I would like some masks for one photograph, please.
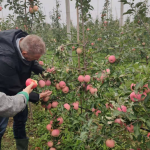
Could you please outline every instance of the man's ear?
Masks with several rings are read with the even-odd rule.
[[[22,49],[22,53],[23,55],[27,54],[27,52],[23,50]]]

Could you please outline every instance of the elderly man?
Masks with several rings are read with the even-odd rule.
[[[37,61],[45,52],[45,44],[41,38],[35,35],[29,35],[21,30],[12,29],[12,30],[1,31],[0,34],[0,92],[4,92],[6,95],[11,96],[15,95],[19,92],[23,90],[25,87],[25,82],[29,77],[30,79],[31,73],[32,71],[37,74],[42,74],[43,68],[39,65]],[[14,137],[16,141],[17,150],[28,150],[28,139],[26,135],[25,126],[27,119],[28,113],[28,109],[26,105],[26,108],[15,116],[14,117],[14,122],[13,127]],[[38,102],[40,98],[45,97],[51,94],[51,92],[47,91],[49,92],[45,92],[38,94],[32,91],[29,95],[29,101],[33,102],[34,103]],[[8,120],[9,118],[0,117],[0,144],[3,135],[7,126]]]

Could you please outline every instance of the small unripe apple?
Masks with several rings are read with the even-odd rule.
[[[110,148],[113,148],[115,145],[115,141],[113,140],[107,139],[106,142],[106,146]]]
[[[76,54],[81,54],[82,53],[82,49],[81,48],[77,48],[76,52],[78,53]]]
[[[143,42],[142,45],[145,46],[145,42]]]
[[[30,78],[29,77],[26,81],[26,86],[30,85],[32,81],[33,83],[34,81],[34,85],[33,85],[32,89],[36,88],[38,84],[37,85],[37,81]]]

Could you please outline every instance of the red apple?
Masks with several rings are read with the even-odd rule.
[[[50,141],[46,144],[50,147],[54,146],[53,145],[53,142],[51,141]]]
[[[115,56],[113,55],[111,55],[111,57],[110,55],[108,59],[110,63],[114,63],[116,60]]]
[[[106,142],[106,146],[110,148],[113,148],[115,145],[115,141],[113,140],[107,139]]]
[[[59,129],[54,129],[51,134],[53,137],[58,137],[60,133]]]
[[[134,132],[134,127],[131,123],[130,127],[128,124],[127,129],[129,132]]]
[[[150,91],[150,89],[148,87],[148,84],[147,84],[142,87],[146,87],[147,89],[144,90],[145,93],[149,93]]]
[[[46,86],[45,85],[45,81],[41,80],[39,82],[39,86],[42,87]]]
[[[38,84],[37,85],[37,81],[30,78],[29,77],[26,81],[26,86],[30,85],[32,81],[33,83],[34,81],[34,85],[33,85],[32,89],[36,88]]]
[[[88,75],[87,74],[84,78],[85,83],[86,82],[89,82],[91,77]]]
[[[33,10],[36,11],[38,11],[38,6],[33,6]]]
[[[62,90],[63,93],[68,93],[69,91],[69,89],[66,85]]]
[[[130,87],[133,92],[136,84],[132,83]]]
[[[33,7],[32,9],[30,6],[29,11],[31,14],[34,13]]]
[[[80,82],[84,82],[84,76],[82,75],[81,74],[78,78],[79,83]]]
[[[43,61],[39,61],[39,63],[42,67],[44,64],[44,62]]]
[[[66,83],[64,81],[60,81],[59,83],[59,87],[62,88],[66,87]]]
[[[48,96],[46,97],[45,98],[44,96],[43,101],[46,102],[48,101],[50,97]]]
[[[3,9],[0,5],[0,11]]]
[[[76,52],[77,50],[77,54],[81,54],[82,53],[82,49],[81,48],[77,48]]]
[[[45,85],[48,86],[52,85],[51,84],[51,82],[52,81],[49,80],[45,81]]]

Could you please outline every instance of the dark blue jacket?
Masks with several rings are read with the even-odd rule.
[[[25,85],[26,80],[29,78],[30,78],[31,74],[32,71],[37,74],[42,73],[44,70],[38,63],[37,61],[27,61],[23,59],[22,59],[17,48],[16,41],[19,38],[24,37],[28,35],[27,33],[22,31],[22,30],[13,29],[11,30],[1,31],[0,34],[0,92],[4,92],[5,94],[10,96],[15,95],[19,92],[23,90],[26,86]],[[33,102],[37,102],[39,99],[39,94],[32,92],[29,96],[29,101]]]

